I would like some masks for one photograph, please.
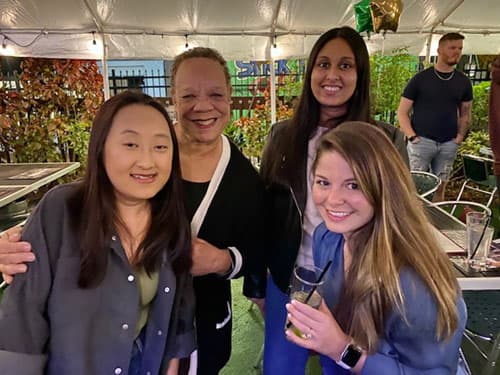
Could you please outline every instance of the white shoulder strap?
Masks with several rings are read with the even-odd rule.
[[[217,191],[227,166],[229,162],[231,153],[229,140],[222,134],[222,154],[210,182],[206,193],[195,213],[192,219],[191,224],[192,235],[193,237],[197,236],[205,218],[206,214],[215,194]]]

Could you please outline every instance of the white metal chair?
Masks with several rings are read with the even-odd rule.
[[[424,198],[431,199],[433,193],[437,190],[441,183],[441,179],[437,176],[429,172],[419,171],[411,171],[411,175],[415,184],[419,196]]]
[[[471,210],[475,211],[484,212],[491,218],[492,213],[491,209],[485,205],[480,203],[468,201],[456,201],[448,201],[434,202],[433,204],[447,211],[452,215],[456,216],[462,221],[465,222],[465,217],[464,210],[466,214],[466,212]],[[455,210],[456,212],[457,207],[463,208],[455,215]]]
[[[492,172],[491,166],[492,160],[483,157],[467,154],[462,154],[463,163],[463,167],[465,178],[457,197],[457,201],[460,201],[465,189],[469,189],[486,195],[488,198],[486,205],[488,208],[491,204],[497,191],[496,178]]]
[[[463,338],[462,346],[469,374],[489,375],[500,374],[500,322],[498,318],[500,315],[500,291],[496,290],[489,290],[485,291],[463,291],[464,299],[467,305],[468,313],[468,318],[467,327],[464,333]],[[471,368],[477,370],[471,372]]]

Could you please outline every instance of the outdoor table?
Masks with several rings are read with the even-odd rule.
[[[77,169],[81,164],[77,162],[70,162],[66,163],[10,163],[0,164],[0,208],[18,199],[23,197],[41,187]]]
[[[465,224],[441,208],[433,204],[429,200],[422,199],[428,216],[433,226],[450,241],[450,244],[456,246],[450,250],[445,248],[446,242],[442,243],[443,250],[449,254],[454,266],[456,276],[462,290],[492,290],[496,289],[500,290],[500,269],[496,269],[483,271],[475,271],[469,268],[465,261],[465,236],[466,228]],[[459,236],[455,235],[462,234]]]
[[[0,207],[4,207],[18,199],[23,197],[41,187],[79,168],[80,163],[76,162],[69,162],[65,163],[0,163]],[[0,283],[0,289],[5,286],[5,282]]]

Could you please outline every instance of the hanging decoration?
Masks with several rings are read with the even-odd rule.
[[[356,28],[359,33],[366,31],[368,35],[372,32],[385,32],[389,30],[396,32],[399,24],[399,21],[403,6],[402,0],[362,0],[355,4],[354,8],[356,23]]]
[[[368,33],[373,32],[373,28],[372,19],[370,8],[370,0],[362,0],[355,4],[354,8],[356,23],[356,28],[359,33],[365,31]]]
[[[373,26],[373,31],[377,33],[381,31],[385,33],[388,29],[396,33],[398,26],[401,13],[403,6],[401,0],[371,0],[370,2],[371,18]]]

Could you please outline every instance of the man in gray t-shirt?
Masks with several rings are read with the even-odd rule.
[[[472,86],[470,81],[465,75],[454,68],[460,59],[462,52],[464,36],[455,32],[443,35],[439,42],[437,63],[433,66],[418,73],[409,81],[402,95],[397,115],[402,130],[408,138],[408,152],[410,160],[410,166],[411,170],[430,171],[442,179],[442,183],[434,195],[434,201],[444,201],[444,191],[451,171],[458,147],[465,137],[469,125],[472,100]]]

